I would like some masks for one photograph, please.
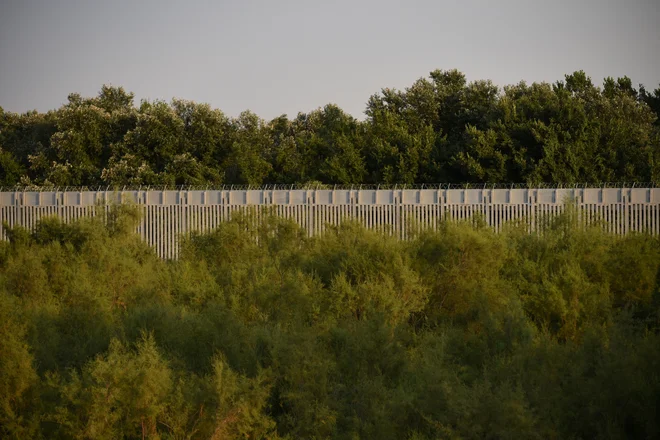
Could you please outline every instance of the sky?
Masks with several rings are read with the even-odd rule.
[[[383,88],[403,89],[435,69],[460,69],[471,80],[489,79],[498,85],[540,81],[554,82],[577,70],[583,70],[599,85],[605,77],[629,76],[635,85],[641,83],[654,90],[660,83],[660,0],[404,0],[237,0],[233,1],[175,0],[0,0],[0,105],[5,111],[52,110],[66,102],[69,92],[94,97],[104,83],[135,92],[136,101],[179,98],[208,103],[232,117],[247,109],[268,120],[285,113],[291,117],[333,103],[362,120],[368,98]]]

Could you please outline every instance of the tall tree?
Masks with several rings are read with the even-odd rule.
[[[362,182],[365,176],[365,165],[362,151],[363,135],[361,127],[355,118],[348,115],[335,105],[331,104],[307,114],[301,114],[292,122],[295,141],[309,174],[302,179],[334,183],[345,184]]]
[[[260,185],[265,182],[272,168],[271,163],[267,160],[271,155],[272,142],[265,122],[252,112],[244,111],[239,116],[231,122],[233,131],[232,136],[231,153],[227,158],[225,165],[226,174],[228,182],[254,185]]]

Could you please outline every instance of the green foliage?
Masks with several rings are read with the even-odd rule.
[[[513,224],[497,235],[477,219],[460,223],[442,223],[405,241],[346,222],[312,238],[291,221],[257,210],[239,213],[207,234],[186,237],[179,261],[161,261],[133,232],[139,215],[134,206],[119,206],[67,225],[55,218],[45,219],[32,231],[7,227],[9,240],[0,250],[0,434],[3,438],[252,439],[302,438],[469,439],[656,438],[660,433],[657,415],[660,391],[660,242],[649,235],[610,236],[598,225],[585,229],[571,210],[549,220],[542,234],[530,234]]]
[[[28,409],[33,402],[33,396],[38,382],[38,378],[33,363],[34,359],[29,346],[25,339],[26,328],[20,321],[20,308],[15,299],[4,293],[0,297],[0,432],[4,438],[24,438],[34,435],[34,418],[37,414],[31,413]]]
[[[135,107],[132,94],[119,87],[103,86],[97,96],[88,99],[72,93],[65,105],[44,115],[33,111],[21,115],[0,110],[0,185],[110,186],[115,187],[148,185],[299,184],[315,181],[325,184],[396,183],[455,183],[516,182],[534,184],[542,182],[566,183],[614,181],[655,181],[660,175],[660,88],[648,92],[642,85],[635,90],[629,77],[606,78],[600,88],[582,71],[577,71],[552,84],[522,82],[501,88],[486,80],[468,82],[462,72],[436,70],[403,90],[384,89],[367,100],[364,121],[359,121],[332,103],[290,119],[285,114],[267,122],[247,110],[234,119],[207,105],[179,99],[168,101],[144,101]]]
[[[172,386],[171,371],[159,354],[153,338],[143,336],[137,343],[136,351],[128,350],[117,340],[112,340],[106,355],[100,355],[86,363],[81,373],[70,371],[67,378],[48,377],[52,386],[57,386],[59,394],[59,403],[49,417],[58,425],[58,434],[70,438],[92,438],[99,439],[151,437],[157,433],[157,419],[161,417],[166,409],[165,400]]]
[[[11,152],[5,151],[0,147],[0,177],[0,186],[10,187],[18,185],[22,176],[24,175],[24,169]]]

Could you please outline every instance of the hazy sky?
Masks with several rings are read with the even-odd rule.
[[[152,1],[130,0],[0,0],[0,106],[9,111],[47,110],[59,107],[71,92],[95,96],[103,83],[122,86],[136,94],[136,99],[169,99],[176,97],[209,103],[233,117],[247,108],[268,119],[283,113],[294,116],[300,111],[308,111],[332,102],[361,119],[368,97],[385,87],[405,88],[434,69],[460,69],[470,80],[490,79],[500,86],[524,81],[556,81],[572,71],[583,69],[600,85],[604,77],[626,75],[652,89],[660,84],[660,0],[462,0],[334,0]]]

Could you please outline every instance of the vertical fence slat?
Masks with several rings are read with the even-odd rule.
[[[314,190],[263,191],[249,201],[244,191],[204,191],[194,200],[191,191],[168,192],[164,191],[108,192],[37,192],[21,191],[0,193],[0,220],[9,227],[22,226],[32,231],[44,217],[55,215],[67,223],[93,215],[97,201],[102,204],[99,214],[106,216],[114,201],[134,198],[143,216],[135,231],[143,240],[154,248],[160,257],[169,259],[178,258],[181,240],[193,233],[205,233],[217,228],[220,222],[229,220],[235,212],[250,212],[249,223],[256,225],[272,206],[278,215],[289,219],[306,230],[308,236],[323,234],[327,226],[337,226],[349,219],[375,230],[404,240],[426,228],[436,230],[439,221],[469,221],[477,215],[498,233],[508,222],[520,222],[527,231],[542,234],[550,219],[563,211],[565,200],[559,200],[560,189],[531,189],[513,196],[515,190],[484,189],[468,194],[469,190],[431,190],[422,198],[423,190],[378,190],[367,196],[363,191],[349,190],[318,191]],[[656,189],[596,189],[587,197],[586,190],[563,190],[574,197],[578,225],[585,227],[598,223],[609,233],[622,234],[638,231],[660,236],[660,201],[654,197]],[[7,240],[6,228],[0,224],[0,240]]]

